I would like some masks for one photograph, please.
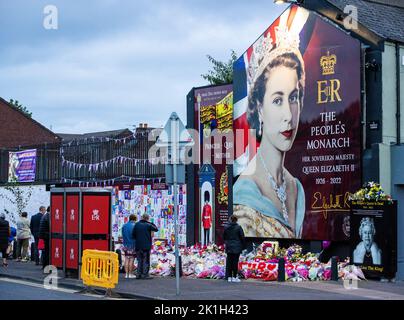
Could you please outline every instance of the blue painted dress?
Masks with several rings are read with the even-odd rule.
[[[250,179],[239,179],[235,184],[233,188],[233,214],[238,217],[238,222],[243,228],[246,237],[281,238],[301,238],[303,222],[305,214],[305,196],[303,187],[299,180],[295,178],[297,189],[296,216],[295,224],[296,230],[292,229],[288,221],[285,220],[282,214],[273,203],[271,200],[263,195],[254,181]]]

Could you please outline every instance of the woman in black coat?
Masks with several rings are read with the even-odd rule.
[[[225,250],[227,254],[226,265],[226,273],[229,282],[240,282],[240,279],[238,277],[238,269],[239,257],[244,247],[244,243],[245,239],[243,230],[241,226],[237,222],[237,217],[233,215],[229,219],[229,223],[226,227],[224,231]]]
[[[9,223],[5,218],[5,214],[1,212],[0,217],[0,251],[2,254],[2,260],[3,258],[2,265],[4,266],[8,266],[7,262],[6,258],[7,258],[8,238],[10,235],[10,230]]]
[[[48,264],[49,266],[49,259],[50,251],[49,253],[50,246],[50,242],[49,244],[50,238],[50,226],[49,222],[50,218],[50,207],[48,207],[46,212],[42,217],[40,222],[39,233],[39,238],[44,240],[44,249],[42,252],[42,269],[44,269]]]

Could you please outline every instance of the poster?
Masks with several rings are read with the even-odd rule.
[[[390,204],[383,201],[366,202],[360,201],[352,201],[351,206],[350,224],[351,244],[351,258],[352,263],[360,267],[364,273],[366,277],[379,277],[394,278],[397,270],[397,202]]]
[[[233,213],[238,217],[247,237],[266,238],[281,238],[315,240],[349,240],[349,194],[359,189],[361,181],[360,80],[360,43],[324,20],[319,16],[293,4],[282,14],[234,64],[234,102],[235,160],[233,168]]]
[[[9,161],[8,182],[34,182],[36,173],[36,149],[32,149],[30,150],[26,150],[18,152],[9,152]]]
[[[208,234],[209,241],[218,244],[223,244],[223,238],[224,226],[228,219],[228,173],[227,164],[231,164],[233,159],[233,138],[227,139],[226,135],[232,135],[233,119],[233,96],[232,85],[221,85],[194,89],[194,102],[195,128],[199,129],[200,145],[200,156],[199,163],[195,167],[195,173],[199,172],[204,164],[211,164],[215,173],[214,179],[216,183],[212,187],[214,194],[209,194],[209,202],[213,209],[212,216],[214,220],[212,224],[212,229]],[[205,204],[205,193],[201,193],[195,201],[195,212],[198,213],[198,229],[199,241],[204,244],[206,234],[202,219],[202,215]],[[215,139],[214,136],[222,135],[223,138]]]
[[[214,237],[213,230],[217,229],[215,227],[216,215],[214,193],[215,195],[215,170],[211,164],[204,164],[198,173],[199,177],[199,194],[200,202],[199,206],[201,209],[199,213],[200,229],[200,237],[199,241],[201,245],[206,246],[214,242]]]
[[[172,191],[172,187],[168,188],[168,186],[162,183],[150,185],[134,185],[131,190],[121,190],[118,186],[114,187],[112,200],[113,206],[113,223],[112,227],[113,233],[112,235],[115,241],[122,237],[122,227],[129,219],[129,214],[135,214],[138,222],[141,218],[142,214],[147,213],[150,215],[150,221],[156,225],[159,231],[154,233],[154,238],[164,240],[171,244],[175,242],[174,217],[174,195]],[[186,245],[186,187],[181,185],[178,188],[178,219],[179,241],[180,245]]]

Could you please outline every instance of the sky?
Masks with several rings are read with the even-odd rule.
[[[209,84],[201,76],[211,68],[207,54],[221,61],[229,61],[232,48],[240,56],[287,6],[274,4],[272,0],[224,1],[200,0],[83,0],[79,1],[65,0],[0,0],[0,97],[6,100],[16,99],[33,113],[33,118],[56,133],[81,133],[113,130],[125,128],[132,129],[140,123],[147,123],[152,127],[162,127],[174,110],[186,124],[186,95],[192,88]],[[58,29],[44,29],[44,20],[50,15],[43,10],[48,4],[57,7]]]

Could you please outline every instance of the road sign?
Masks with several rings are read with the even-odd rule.
[[[192,137],[189,133],[182,121],[175,112],[173,112],[165,125],[156,142],[156,147],[169,147],[176,143],[181,147],[189,146],[193,146],[194,142]]]

